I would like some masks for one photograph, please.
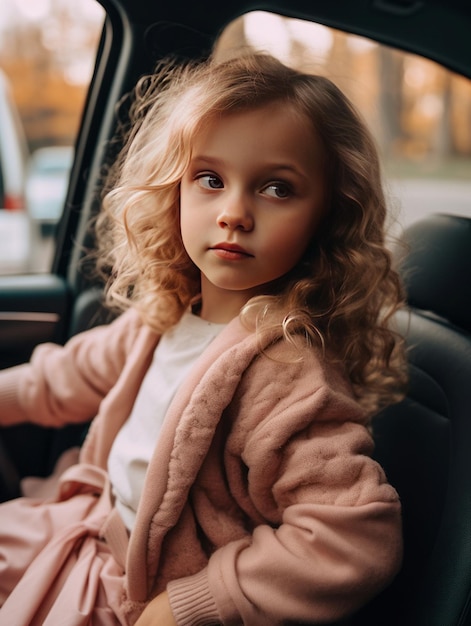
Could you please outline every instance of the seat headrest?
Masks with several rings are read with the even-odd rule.
[[[413,307],[432,312],[464,330],[471,332],[471,218],[440,214],[435,214],[413,224],[405,230],[403,239],[408,249],[401,265],[401,273],[406,287],[408,303]]]

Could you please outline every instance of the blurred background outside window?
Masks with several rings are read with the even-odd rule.
[[[445,212],[471,216],[471,81],[457,76],[432,62],[382,46],[363,38],[349,35],[320,25],[261,12],[253,12],[235,21],[222,33],[217,50],[220,55],[230,55],[251,47],[270,52],[286,63],[303,71],[322,74],[332,79],[357,105],[376,137],[384,165],[387,194],[395,231],[430,212]],[[0,12],[0,273],[24,271],[48,271],[51,263],[55,229],[62,210],[75,139],[96,53],[105,13],[94,0],[3,0]]]
[[[49,271],[51,265],[55,230],[62,211],[73,157],[73,150],[86,94],[91,79],[105,12],[95,0],[1,0],[0,15],[0,274]]]

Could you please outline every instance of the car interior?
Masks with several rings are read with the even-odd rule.
[[[393,584],[349,620],[350,626],[471,626],[471,218],[441,213],[430,215],[405,229],[400,264],[409,306],[397,315],[398,326],[409,348],[410,382],[406,398],[373,419],[376,455],[402,499],[405,551],[403,567]],[[83,264],[85,251],[94,248],[89,222],[99,209],[103,167],[116,155],[117,104],[142,75],[151,72],[158,59],[170,54],[183,58],[205,58],[226,26],[241,15],[257,10],[308,20],[422,55],[470,79],[471,75],[471,8],[465,0],[282,0],[227,0],[221,3],[153,2],[146,0],[100,0],[107,13],[75,148],[75,156],[63,215],[56,235],[54,265],[49,273],[0,277],[0,369],[25,362],[37,344],[47,341],[62,343],[74,334],[111,318],[102,304],[102,287]],[[48,476],[62,450],[79,443],[84,434],[82,425],[56,431],[23,425],[0,431],[0,485],[2,501],[20,494],[19,479],[28,475]]]

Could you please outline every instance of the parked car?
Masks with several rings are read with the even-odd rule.
[[[10,84],[4,73],[0,70],[0,209],[14,210],[19,209],[24,209],[25,205],[24,192],[28,153],[24,133],[18,113],[12,97]]]
[[[404,566],[393,585],[351,619],[351,626],[471,626],[471,413],[471,221],[468,217],[429,216],[408,228],[405,239],[410,252],[404,265],[409,307],[398,316],[398,327],[410,344],[410,387],[406,399],[374,420],[373,430],[377,447],[376,453],[403,502],[405,547]],[[52,272],[44,275],[0,278],[0,368],[23,362],[37,344],[47,341],[63,342],[76,333],[108,318],[101,307],[101,286],[80,267],[85,250],[93,249],[94,242],[87,225],[100,208],[98,189],[117,125],[116,105],[143,74],[151,71],[160,57],[170,55],[197,58],[207,55],[225,27],[243,13],[259,9],[319,23],[424,56],[470,80],[471,76],[471,8],[462,0],[373,0],[366,2],[311,0],[230,0],[189,4],[184,0],[167,3],[144,0],[103,0],[107,18],[77,142],[64,215],[60,223]],[[16,493],[18,477],[31,474],[47,476],[64,447],[81,442],[82,429],[42,430],[29,425],[3,430],[1,437],[8,459],[1,468],[5,495]]]
[[[37,149],[32,155],[28,167],[26,182],[26,205],[28,214],[34,229],[39,231],[41,235],[45,236],[53,233],[61,216],[66,196],[70,171],[72,165],[74,152],[71,146],[50,146]]]
[[[24,272],[29,268],[30,240],[30,230],[25,211],[25,179],[28,156],[26,142],[21,122],[12,97],[10,82],[0,69],[0,273],[13,273]]]

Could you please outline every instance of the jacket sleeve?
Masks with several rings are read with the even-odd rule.
[[[168,587],[171,604],[180,626],[214,623],[264,626],[295,622],[329,623],[349,615],[390,583],[400,567],[402,556],[401,512],[397,493],[387,482],[381,468],[371,458],[372,440],[362,421],[358,405],[346,394],[325,383],[289,404],[291,395],[276,403],[284,405],[278,412],[274,403],[271,411],[248,435],[241,454],[246,466],[251,500],[267,522],[259,524],[250,536],[222,547],[211,556],[207,568],[194,576],[171,582]],[[264,394],[260,387],[261,403],[270,403],[270,393],[283,397],[283,390],[268,389]]]
[[[101,401],[116,382],[141,325],[138,315],[133,311],[129,311],[107,326],[101,326],[76,335],[63,346],[50,343],[42,344],[35,349],[29,363],[4,370],[0,374],[0,425],[5,426],[25,422],[31,422],[47,426],[61,426],[67,423],[75,423],[87,421],[94,417]]]

